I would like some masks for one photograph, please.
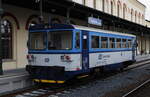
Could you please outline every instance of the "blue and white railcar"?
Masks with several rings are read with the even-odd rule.
[[[28,61],[29,63],[26,68],[28,72],[32,75],[33,79],[37,82],[50,83],[64,83],[65,81],[74,77],[81,74],[86,74],[94,71],[98,68],[104,70],[109,70],[122,68],[126,67],[135,61],[134,57],[135,55],[135,48],[136,38],[134,35],[128,34],[119,33],[115,32],[92,28],[73,25],[55,24],[51,24],[53,25],[37,25],[30,28],[29,33],[29,42],[28,40],[29,55],[27,55]]]

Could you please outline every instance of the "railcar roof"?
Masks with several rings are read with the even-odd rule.
[[[95,28],[82,26],[74,25],[73,25],[75,29],[85,30],[90,31],[96,32],[107,33],[112,34],[123,35],[127,36],[136,37],[136,36],[131,34],[121,33],[113,31],[104,30]]]

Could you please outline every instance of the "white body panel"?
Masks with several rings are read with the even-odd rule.
[[[29,63],[30,65],[37,66],[61,66],[65,67],[65,71],[76,71],[77,67],[79,69],[82,69],[81,60],[81,54],[66,54],[64,55],[69,55],[71,57],[71,61],[69,62],[63,61],[61,60],[61,56],[65,54],[32,54],[30,55],[34,55],[34,60],[33,60],[30,62]]]
[[[30,65],[37,66],[61,66],[65,67],[65,71],[76,71],[77,69],[77,68],[81,70],[82,68],[82,55],[80,54],[67,54],[65,55],[69,55],[71,58],[71,62],[66,62],[61,60],[61,56],[65,54],[32,54],[34,55],[34,60],[29,63]],[[132,51],[121,51],[119,52],[107,52],[93,53],[89,53],[89,68],[97,67],[102,66],[109,65],[117,63],[120,63],[125,61],[132,60]]]
[[[120,52],[108,52],[94,53],[89,54],[89,66],[90,68],[95,67],[107,65],[118,63],[120,63],[124,61],[132,60],[132,51],[122,51]]]

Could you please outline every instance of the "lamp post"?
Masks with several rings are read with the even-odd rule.
[[[2,45],[1,34],[1,30],[2,18],[1,17],[3,13],[2,4],[2,0],[0,0],[0,75],[4,74],[3,73],[2,64]]]

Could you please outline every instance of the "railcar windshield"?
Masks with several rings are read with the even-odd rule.
[[[31,32],[29,36],[30,37],[29,40],[29,49],[34,50],[42,50],[46,48],[45,35],[45,33],[43,32]]]
[[[72,35],[73,37],[72,31],[51,31],[53,32],[48,32],[48,49],[51,50],[68,50],[72,49]]]

